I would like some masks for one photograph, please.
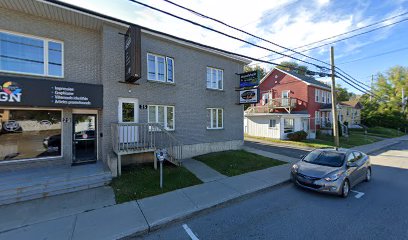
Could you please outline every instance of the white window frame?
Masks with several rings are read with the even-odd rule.
[[[39,76],[57,78],[64,78],[64,43],[63,41],[47,38],[26,34],[0,29],[0,32],[13,35],[40,40],[44,42],[43,55],[44,53],[44,74],[40,74],[23,72],[14,71],[0,70],[0,72],[5,73],[9,73],[22,75],[33,76]],[[52,75],[48,74],[48,63],[49,65],[48,59],[49,61],[48,52],[48,42],[53,42],[61,44],[61,76]]]
[[[154,81],[156,82],[173,84],[175,83],[175,63],[174,58],[166,56],[156,54],[152,53],[147,53],[147,60],[146,58],[147,64],[147,80],[150,81]],[[159,80],[159,76],[158,69],[159,69],[158,58],[163,58],[164,62],[164,76],[163,80]],[[172,66],[173,74],[172,72],[173,81],[169,81],[168,76],[168,60],[171,59],[172,61]],[[155,60],[155,67],[154,71],[150,71],[149,66],[149,56],[153,56]],[[155,77],[154,79],[150,78],[149,73],[149,72],[153,72],[155,73]]]
[[[223,84],[224,78],[224,70],[222,69],[212,67],[208,67],[207,65],[206,72],[206,78],[208,77],[207,74],[208,70],[210,69],[211,72],[210,77],[211,77],[210,81],[210,85],[209,87],[208,80],[207,78],[206,80],[206,88],[208,89],[219,90],[223,90],[224,82]],[[219,79],[217,79],[217,87],[213,89],[212,84],[213,71],[217,71],[218,74],[218,71],[221,71],[221,77],[222,75],[221,84],[221,88],[218,87],[219,85]]]
[[[175,73],[174,69],[175,70],[174,58],[166,56],[166,67],[165,65],[166,72],[165,70],[166,76],[166,82],[170,83],[174,83],[175,81],[175,76],[174,71]],[[169,81],[168,74],[169,69],[168,68],[168,62],[170,58],[172,62],[172,81]]]
[[[210,112],[210,127],[207,126],[207,129],[211,130],[222,129],[224,128],[224,110],[221,108],[207,108],[207,113]],[[221,111],[222,120],[221,122],[221,126],[219,126],[214,127],[213,124],[214,121],[213,110],[216,110],[216,122],[218,126],[219,119],[218,120],[219,111]]]
[[[269,122],[268,127],[271,129],[276,129],[277,127],[278,121],[277,120],[279,119],[276,119],[272,118],[274,119],[269,119]],[[272,123],[273,120],[274,122],[274,124],[270,124]]]
[[[158,107],[164,107],[164,126],[162,127],[168,131],[175,131],[175,121],[176,123],[175,116],[175,106],[165,105],[148,105],[148,109],[147,107],[148,113],[148,123],[156,123],[160,122],[158,120],[159,115],[158,112]],[[173,108],[173,127],[172,129],[168,128],[167,115],[167,108]],[[150,113],[149,108],[151,107],[155,107],[155,120],[154,122],[150,122]]]

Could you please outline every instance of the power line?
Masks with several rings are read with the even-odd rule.
[[[364,60],[381,56],[389,54],[406,50],[408,50],[408,47],[403,47],[405,48],[401,48],[388,51],[373,55],[360,58],[344,62],[339,63],[336,65],[346,64],[355,62]]]
[[[336,66],[335,68],[337,69],[344,74],[351,78],[355,81],[360,83],[360,84],[364,85],[370,89],[371,89],[371,86],[368,85],[360,81],[359,81],[353,77],[349,74],[345,72],[345,71],[340,68]]]
[[[298,58],[292,57],[292,56],[280,53],[272,49],[261,46],[242,39],[222,32],[212,28],[203,25],[193,21],[176,15],[168,12],[146,4],[140,2],[135,0],[129,0],[129,1],[146,7],[173,17],[187,22],[192,24],[217,33],[228,37],[245,43],[265,50],[279,54],[283,56],[288,57],[301,62],[312,65],[318,68],[323,68],[323,67],[313,63],[308,62]]]
[[[315,49],[320,48],[324,46],[331,45],[331,44],[346,40],[359,36],[369,33],[379,30],[383,28],[392,26],[396,24],[404,22],[408,20],[408,18],[404,18],[404,19],[388,24],[380,26],[376,28],[371,29],[367,31],[352,35],[348,37],[343,38],[317,46],[300,51],[301,53],[306,52]],[[282,58],[283,57],[278,57],[280,58],[268,59],[271,61],[277,60]],[[263,57],[260,58],[264,58],[270,56],[272,55],[267,55]],[[293,49],[298,49],[302,47],[297,47]],[[306,44],[305,46],[307,46]],[[294,53],[293,55],[295,55]],[[292,56],[291,54],[290,56]]]
[[[325,62],[302,53],[286,47],[266,39],[238,28],[224,22],[215,18],[208,16],[191,9],[181,5],[173,2],[169,0],[162,0],[164,1],[178,7],[190,12],[200,17],[205,18],[211,20],[235,30],[243,33],[255,38],[266,42],[292,52],[296,53],[300,55],[311,59],[325,64],[329,64]]]

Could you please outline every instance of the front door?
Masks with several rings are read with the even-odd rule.
[[[89,162],[95,162],[97,159],[97,119],[96,115],[92,114],[73,114],[73,164],[77,164]]]
[[[120,143],[125,143],[129,144],[132,143],[134,144],[138,142],[138,127],[131,124],[138,123],[139,112],[138,99],[130,98],[119,98],[118,115],[118,122],[123,124],[119,128],[119,137]]]

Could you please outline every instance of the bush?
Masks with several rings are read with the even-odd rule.
[[[305,140],[308,134],[305,131],[301,130],[303,131],[299,131],[287,134],[288,139],[292,141],[298,141]]]

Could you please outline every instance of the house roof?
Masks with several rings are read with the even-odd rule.
[[[358,99],[353,99],[355,100],[343,101],[339,103],[342,105],[344,105],[349,106],[355,108],[359,108],[361,104]]]
[[[193,48],[203,51],[222,56],[242,63],[247,64],[251,62],[249,59],[224,50],[189,40],[148,28],[120,19],[106,15],[68,3],[55,0],[0,0],[0,8],[4,8],[50,19],[56,21],[74,25],[95,30],[100,30],[104,23],[110,23],[125,29],[132,25],[140,27],[143,33],[149,34]]]
[[[278,68],[274,68],[259,82],[261,83],[269,77],[274,70],[276,70],[288,75],[289,75],[297,79],[306,83],[306,84],[316,86],[324,89],[331,90],[331,87],[328,85],[324,83],[319,81],[312,77],[299,74],[294,71],[286,71]]]

